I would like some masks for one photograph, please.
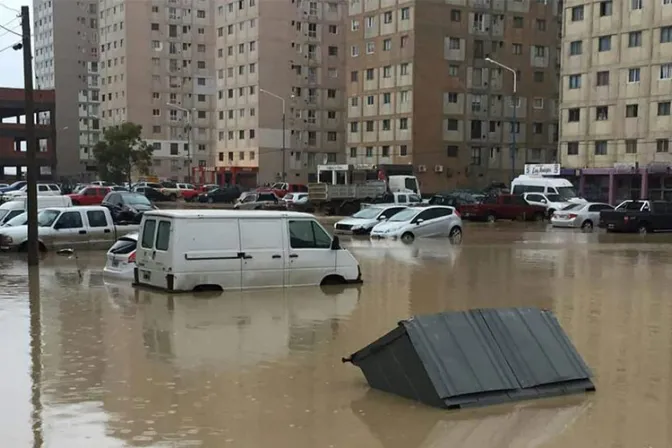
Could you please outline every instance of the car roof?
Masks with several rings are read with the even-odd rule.
[[[143,213],[147,217],[164,217],[176,219],[222,218],[315,218],[312,214],[300,212],[272,211],[259,211],[223,210],[197,210],[176,209],[172,210],[157,210]]]
[[[49,207],[41,209],[40,211],[45,210],[52,210],[61,212],[62,211],[92,211],[92,210],[96,211],[107,210],[107,207],[99,206],[95,206],[88,206],[66,207]]]
[[[117,241],[121,240],[126,239],[132,240],[138,242],[139,232],[133,232],[124,235],[119,238],[118,239]]]

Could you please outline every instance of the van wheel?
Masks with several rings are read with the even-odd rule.
[[[413,242],[415,238],[413,234],[410,232],[405,232],[401,237],[401,241],[404,243],[409,244]]]
[[[586,231],[592,231],[593,229],[593,223],[591,220],[587,220],[583,222],[581,228]]]
[[[346,284],[345,280],[342,276],[338,275],[330,275],[326,277],[325,277],[320,284],[320,286],[333,285],[341,285]]]

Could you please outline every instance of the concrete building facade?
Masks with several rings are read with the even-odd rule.
[[[205,167],[214,158],[212,142],[214,122],[215,91],[214,42],[214,0],[180,0],[158,1],[102,0],[100,4],[100,56],[102,104],[101,117],[103,128],[127,122],[143,125],[143,139],[154,146],[153,174],[163,178],[182,180],[189,179],[194,168]]]
[[[562,51],[563,64],[561,86],[562,90],[560,151],[563,168],[577,168],[581,173],[581,189],[586,195],[615,201],[635,196],[672,199],[670,132],[672,123],[672,1],[645,2],[638,0],[590,2],[571,0],[565,3]]]
[[[443,2],[426,2],[407,0],[350,0],[348,11],[347,36],[347,162],[355,165],[410,164],[419,177],[424,191],[439,191],[461,186],[483,186],[493,181],[508,181],[512,175],[511,142],[515,130],[516,145],[514,171],[521,172],[525,163],[540,163],[557,161],[557,132],[559,19],[557,2],[544,0],[447,0]],[[487,56],[517,71],[517,95],[514,121],[513,74],[485,60]]]
[[[87,170],[91,173],[96,170],[91,149],[100,137],[99,109],[100,99],[100,85],[98,59],[98,1],[71,1],[33,0],[34,63],[35,89],[56,89],[56,106],[58,113],[55,117],[58,136],[56,151],[58,163],[54,176],[61,178],[87,179]]]
[[[250,0],[239,0],[218,6],[216,17],[216,66],[217,70],[216,173],[222,183],[257,176],[259,183],[272,182],[285,178],[287,182],[303,183],[316,180],[316,168],[319,163],[343,161],[344,140],[345,56],[344,52],[345,32],[342,26],[347,9],[343,3],[332,1],[299,1],[285,2]]]

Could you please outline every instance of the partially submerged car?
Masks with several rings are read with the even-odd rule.
[[[334,224],[335,233],[351,233],[355,235],[368,235],[375,226],[380,223],[386,221],[407,207],[395,205],[391,206],[379,205],[373,205],[359,211],[351,216],[343,219]]]

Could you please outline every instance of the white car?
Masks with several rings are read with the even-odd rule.
[[[281,201],[285,206],[290,207],[293,205],[306,205],[308,202],[308,193],[287,193],[282,199]]]
[[[606,210],[613,210],[614,207],[605,203],[588,203],[584,204],[571,204],[564,208],[554,213],[551,217],[551,223],[553,227],[578,228],[589,231],[599,224],[600,218],[600,212]]]
[[[59,186],[55,184],[37,184],[37,194],[40,196],[59,196],[62,194],[61,190]],[[6,201],[13,200],[27,195],[27,184],[21,188],[21,189],[4,193],[2,196],[3,200]]]
[[[559,194],[537,193],[526,193],[522,195],[527,203],[531,205],[545,207],[547,211],[547,216],[551,217],[555,211],[560,210],[568,206],[571,202],[564,201]]]
[[[462,241],[462,222],[460,214],[454,207],[446,206],[431,206],[427,207],[410,207],[396,214],[386,221],[378,224],[371,230],[371,237],[379,239],[399,239],[403,242],[410,243],[417,237],[449,237],[453,243],[458,244]]]
[[[134,232],[126,235],[118,239],[112,247],[108,251],[106,264],[103,271],[105,275],[120,278],[132,280],[134,276],[134,269],[136,265],[136,252],[138,240],[138,232]]]
[[[375,225],[387,220],[401,211],[407,208],[404,206],[395,206],[373,205],[359,211],[351,216],[341,220],[334,224],[335,233],[351,233],[357,235],[369,234]]]

